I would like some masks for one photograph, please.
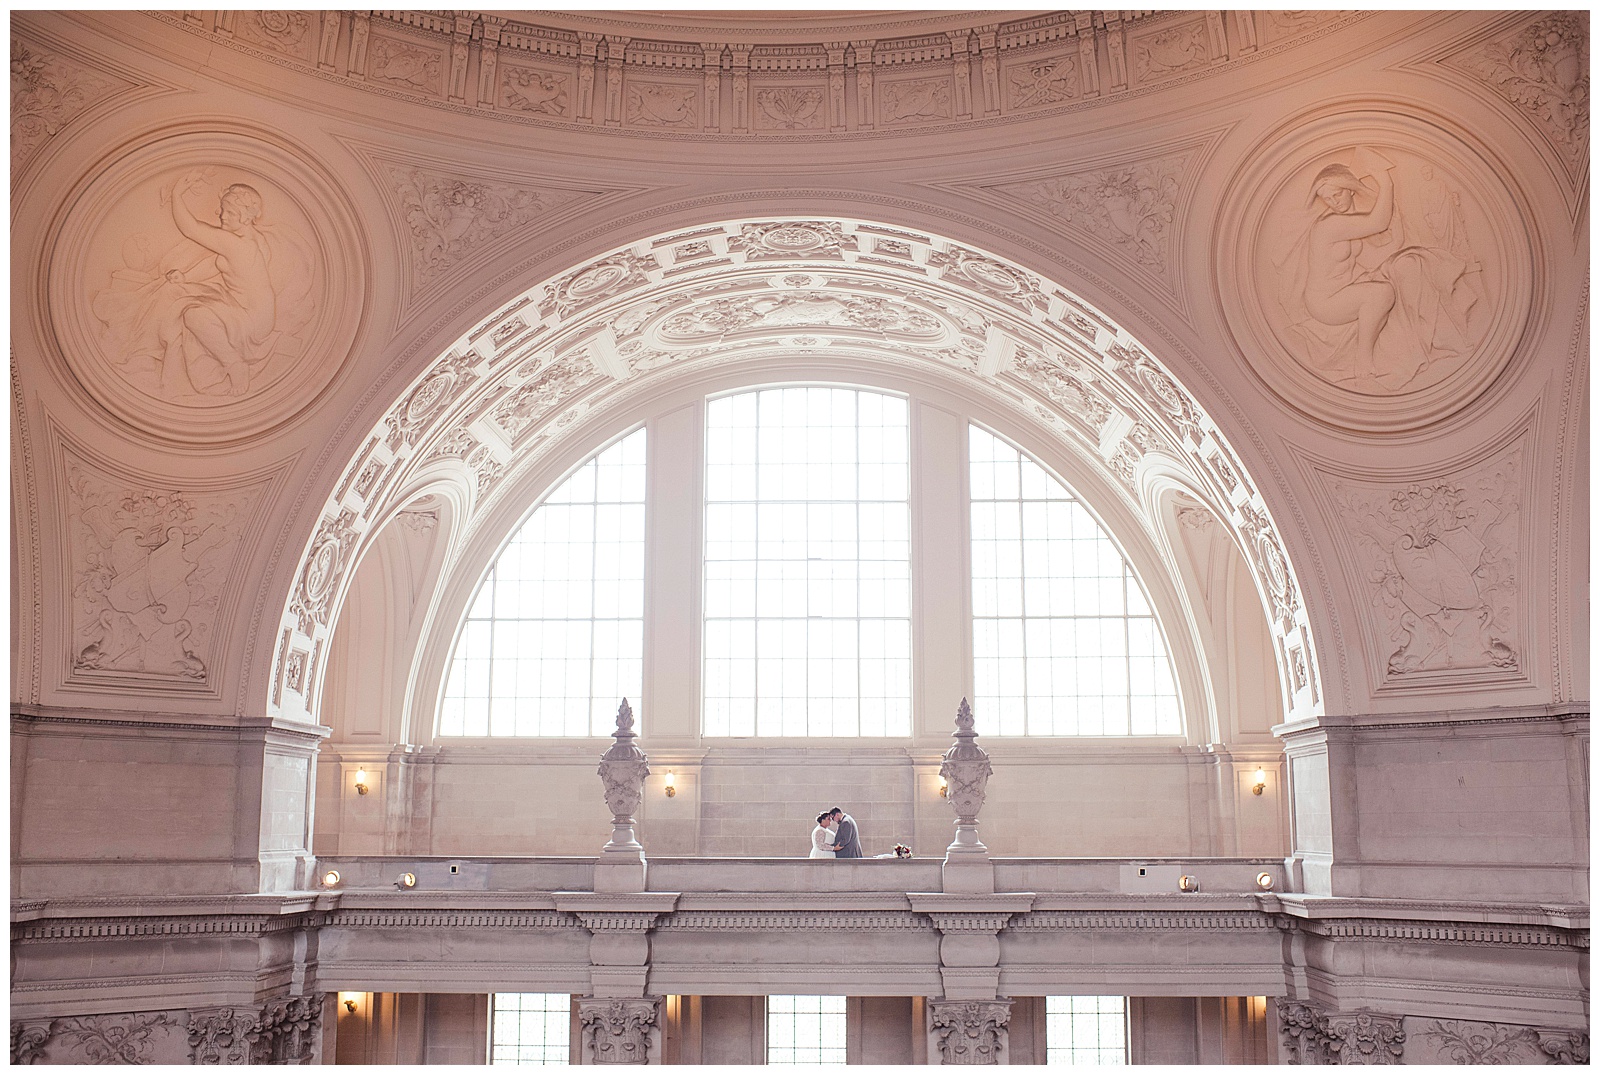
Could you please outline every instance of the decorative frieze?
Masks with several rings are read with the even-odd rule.
[[[219,44],[273,57],[440,107],[485,107],[513,119],[707,135],[827,135],[854,131],[1004,118],[1121,94],[1142,84],[1192,77],[1227,67],[1230,58],[1220,11],[1199,18],[1168,12],[1051,12],[1001,24],[947,25],[930,34],[881,40],[838,40],[849,28],[821,26],[817,42],[649,41],[517,21],[500,14],[377,11],[351,14],[349,57],[342,76],[334,63],[340,19],[323,17],[320,35],[305,12],[224,13],[213,32]],[[1277,19],[1264,49],[1280,49],[1361,13],[1311,13],[1322,17]],[[719,115],[724,69],[729,83],[732,117]],[[478,84],[472,96],[465,83],[476,51]],[[855,70],[856,94],[848,95],[846,69]],[[975,52],[982,92],[973,86]],[[1130,47],[1136,78],[1128,77]],[[813,81],[792,81],[803,72]]]

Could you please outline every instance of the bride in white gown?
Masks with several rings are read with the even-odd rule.
[[[812,845],[809,858],[836,858],[836,845],[831,842],[834,827],[837,823],[827,812],[817,816],[817,824],[813,831],[811,838]]]

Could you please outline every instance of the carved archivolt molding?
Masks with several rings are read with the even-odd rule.
[[[818,17],[813,40],[756,24],[735,36],[722,29],[691,40],[674,40],[683,27],[635,13],[632,18],[540,11],[540,21],[473,12],[374,11],[311,18],[300,12],[206,12],[193,21],[174,13],[156,15],[215,41],[381,94],[435,106],[496,114],[523,122],[682,137],[823,137],[1027,118],[1215,75],[1248,58],[1308,41],[1362,16],[1330,11],[1277,13],[1060,11],[984,23],[969,15],[887,14],[875,22],[832,25]]]
[[[467,493],[462,526],[468,533],[489,516],[512,477],[546,458],[561,431],[595,410],[658,392],[661,378],[754,360],[801,356],[939,370],[1003,405],[1033,416],[1106,467],[1142,511],[1142,476],[1153,464],[1176,470],[1233,533],[1251,565],[1273,616],[1281,666],[1300,668],[1290,708],[1305,713],[1320,703],[1306,613],[1275,523],[1216,425],[1190,393],[1130,336],[1095,309],[1049,280],[976,249],[902,229],[853,220],[767,218],[710,224],[642,240],[537,285],[481,322],[403,390],[347,466],[301,559],[284,619],[273,691],[278,712],[302,713],[310,701],[288,677],[288,653],[317,654],[364,541],[405,504],[403,491],[421,477],[450,477]]]
[[[360,320],[365,285],[360,233],[330,184],[304,159],[254,132],[223,133],[212,129],[155,138],[96,169],[49,245],[43,266],[61,360],[104,408],[140,432],[180,444],[207,444],[243,440],[273,427],[309,406],[340,371]]]
[[[1287,128],[1293,133],[1251,156],[1257,162],[1236,183],[1218,230],[1218,290],[1244,354],[1261,378],[1286,405],[1330,424],[1376,431],[1413,429],[1439,420],[1470,404],[1509,362],[1522,335],[1533,295],[1534,252],[1510,194],[1482,152],[1446,136],[1437,125],[1392,106],[1325,114]]]

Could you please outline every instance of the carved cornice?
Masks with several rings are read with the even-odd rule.
[[[327,928],[389,929],[576,930],[585,928],[586,924],[578,916],[555,910],[493,911],[419,909],[400,910],[338,910],[327,914],[324,924]]]
[[[1070,911],[1037,911],[1016,917],[1007,927],[1007,931],[1019,933],[1121,930],[1262,930],[1276,928],[1272,916],[1265,913],[1192,911],[1188,912],[1127,911],[1122,912]]]
[[[680,911],[662,920],[655,928],[657,932],[792,931],[801,932],[812,930],[881,932],[886,931],[927,932],[927,922],[920,916],[911,912],[833,910],[814,912],[774,911]]]
[[[193,916],[158,918],[136,918],[52,919],[11,925],[11,938],[14,943],[33,941],[101,940],[136,937],[227,935],[256,937],[317,926],[320,915],[293,914],[281,916],[258,915],[246,916]]]
[[[579,911],[574,914],[591,933],[644,933],[652,929],[661,912]]]
[[[1331,938],[1361,938],[1498,947],[1563,948],[1584,951],[1590,949],[1588,932],[1535,926],[1489,925],[1384,919],[1342,920],[1291,920],[1293,929],[1306,934]]]

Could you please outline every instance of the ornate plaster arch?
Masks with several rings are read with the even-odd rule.
[[[300,558],[279,626],[269,712],[293,719],[313,719],[317,700],[284,683],[287,664],[315,668],[365,542],[404,505],[418,475],[448,459],[469,478],[456,540],[480,526],[517,473],[543,464],[564,427],[652,390],[667,374],[778,355],[857,356],[940,369],[1031,413],[1059,439],[1100,462],[1133,507],[1144,512],[1143,475],[1153,471],[1178,476],[1215,508],[1245,555],[1269,618],[1289,717],[1320,713],[1322,701],[1309,617],[1282,539],[1265,501],[1219,427],[1175,377],[1123,328],[1058,283],[967,244],[871,221],[815,216],[724,220],[644,238],[587,261],[529,289],[477,323],[408,386],[349,459]]]

